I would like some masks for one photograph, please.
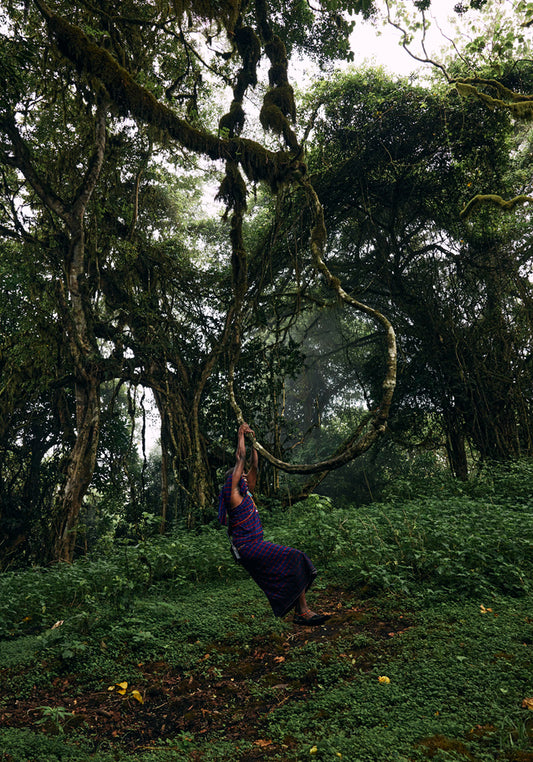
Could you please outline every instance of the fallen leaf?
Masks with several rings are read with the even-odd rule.
[[[483,614],[488,613],[493,611],[492,608],[486,608],[482,603],[480,606],[480,613]]]
[[[131,695],[139,702],[142,704],[144,703],[144,700],[142,696],[138,690],[132,690],[132,691]]]
[[[121,695],[125,695],[128,686],[128,682],[123,682],[115,684],[118,688],[118,693]]]
[[[533,697],[529,697],[531,698],[525,698],[522,703],[522,707],[531,710],[533,710]]]
[[[379,682],[385,684],[389,684],[390,682],[390,678],[386,676],[379,676],[378,679]]]
[[[318,752],[318,748],[316,745],[312,747],[311,748],[309,752],[311,754],[316,754]]]
[[[260,739],[259,739],[254,742],[254,745],[256,745],[262,748],[268,747],[272,744],[272,740]]]

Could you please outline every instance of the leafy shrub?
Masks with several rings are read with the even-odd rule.
[[[438,469],[412,470],[397,476],[386,485],[383,491],[383,502],[389,502],[417,499],[423,496],[430,497],[468,497],[489,500],[496,496],[499,502],[526,502],[531,499],[531,486],[533,482],[533,462],[530,458],[502,463],[486,462],[465,482],[453,477],[448,470]]]
[[[268,539],[299,547],[310,555],[315,564],[326,567],[341,584],[367,588],[371,592],[389,589],[412,592],[424,588],[425,594],[440,595],[451,593],[469,595],[498,592],[517,596],[528,591],[533,570],[533,506],[528,493],[526,502],[509,499],[507,490],[501,492],[496,477],[488,485],[489,498],[473,497],[443,491],[442,497],[393,501],[353,510],[334,510],[328,498],[313,498],[293,508],[284,524],[276,524],[271,518],[266,526]],[[525,492],[515,474],[501,477],[505,485],[512,478],[517,495]],[[472,492],[481,488],[476,484]]]
[[[181,531],[171,536],[153,538],[135,546],[117,546],[112,555],[103,556],[95,560],[81,559],[72,564],[58,564],[52,567],[38,567],[16,572],[6,572],[0,576],[0,638],[41,631],[45,627],[50,627],[68,611],[97,611],[105,604],[117,610],[129,609],[136,595],[158,581],[171,580],[177,583],[190,580],[198,582],[224,577],[229,578],[245,575],[241,567],[237,566],[230,555],[228,538],[225,532],[206,527],[199,533]]]

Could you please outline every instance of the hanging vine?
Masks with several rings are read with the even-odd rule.
[[[317,273],[323,276],[342,302],[359,311],[368,315],[385,329],[387,353],[386,373],[382,386],[382,396],[378,406],[343,444],[335,454],[326,460],[309,464],[288,463],[274,456],[250,434],[255,449],[275,467],[286,472],[302,474],[323,474],[340,467],[365,452],[385,430],[396,381],[397,352],[395,335],[392,325],[384,315],[347,294],[340,282],[330,271],[324,261],[324,257],[327,235],[322,206],[299,158],[303,154],[290,121],[295,122],[295,110],[294,95],[287,76],[288,61],[282,40],[272,32],[268,19],[264,0],[256,0],[256,10],[261,37],[265,44],[265,50],[270,61],[269,80],[271,87],[265,94],[260,116],[263,127],[281,136],[294,155],[297,164],[289,181],[299,183],[303,189],[311,212],[312,222],[310,234],[310,247],[313,264]],[[235,367],[238,354],[234,351],[229,368],[229,399],[239,424],[244,423],[244,416],[235,396],[234,385]],[[235,294],[236,322],[240,324],[240,297]]]

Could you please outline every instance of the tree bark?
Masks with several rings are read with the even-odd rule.
[[[468,481],[468,465],[466,453],[465,438],[464,432],[458,430],[457,421],[447,426],[446,437],[446,451],[450,468],[454,477],[462,481]]]
[[[76,413],[77,421],[76,440],[73,448],[69,455],[67,466],[66,480],[55,510],[55,540],[53,552],[53,560],[71,562],[74,555],[79,515],[83,500],[91,481],[95,465],[99,436],[100,406],[99,381],[97,375],[86,376],[83,382],[76,383]]]

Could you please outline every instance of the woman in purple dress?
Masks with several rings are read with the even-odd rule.
[[[252,447],[252,459],[248,473],[244,472],[246,454],[245,435],[253,432],[245,422],[239,427],[235,467],[227,472],[225,482],[220,494],[218,516],[221,523],[228,526],[228,533],[240,557],[240,562],[267,596],[275,616],[282,617],[294,608],[294,623],[309,625],[320,625],[329,617],[317,614],[310,610],[306,600],[306,593],[318,573],[305,553],[296,549],[275,544],[264,540],[260,518],[251,493],[255,486],[257,478],[258,452]]]

